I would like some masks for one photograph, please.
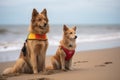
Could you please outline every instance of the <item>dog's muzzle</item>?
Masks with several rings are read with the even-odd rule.
[[[40,29],[43,29],[47,27],[47,23],[46,22],[43,26],[39,26]]]

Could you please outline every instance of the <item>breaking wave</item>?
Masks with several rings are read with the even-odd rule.
[[[77,41],[77,45],[81,44],[82,43],[92,43],[102,41],[107,41],[120,39],[120,33],[118,32],[114,33],[104,34],[97,34],[93,35],[95,34],[87,35],[78,35]],[[25,40],[21,40],[21,42],[19,39],[18,41],[4,42],[0,42],[0,52],[9,51],[16,50],[20,50],[22,48],[24,41]],[[61,41],[62,36],[56,35],[51,36],[49,37],[48,35],[49,41],[49,47],[54,46],[58,46],[59,44],[60,39]]]

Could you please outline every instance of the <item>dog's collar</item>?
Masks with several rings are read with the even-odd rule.
[[[61,47],[66,54],[65,60],[67,61],[71,59],[75,52],[75,50],[70,50],[62,46]]]
[[[46,34],[41,35],[41,34],[29,33],[28,38],[27,36],[27,40],[47,40],[47,38]]]

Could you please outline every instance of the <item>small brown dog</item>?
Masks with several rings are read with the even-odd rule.
[[[29,28],[29,34],[25,43],[24,44],[24,45],[21,51],[19,59],[18,59],[13,67],[8,68],[3,71],[3,75],[11,74],[16,73],[37,73],[41,71],[44,71],[45,69],[45,61],[46,51],[48,46],[48,42],[46,34],[47,33],[49,32],[49,25],[48,23],[47,12],[45,8],[41,13],[38,13],[36,9],[33,9],[32,15],[31,24]]]
[[[68,28],[65,24],[63,30],[64,31],[63,38],[60,42],[60,44],[57,50],[55,55],[51,58],[53,69],[69,70],[70,70],[71,65],[72,61],[72,56],[74,55],[76,46],[76,37],[77,39],[76,32],[76,27],[70,28]]]

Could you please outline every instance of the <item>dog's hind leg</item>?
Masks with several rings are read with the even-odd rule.
[[[14,66],[6,69],[3,71],[3,75],[6,75],[10,74],[22,72],[21,71],[25,63],[24,59],[20,58],[19,58],[16,62]]]
[[[19,58],[16,63],[13,67],[13,72],[21,72],[21,69],[25,67],[23,67],[25,64],[25,60],[23,58]]]
[[[57,60],[53,57],[52,56],[51,60],[53,68],[54,69],[56,70],[61,68],[61,67]]]

